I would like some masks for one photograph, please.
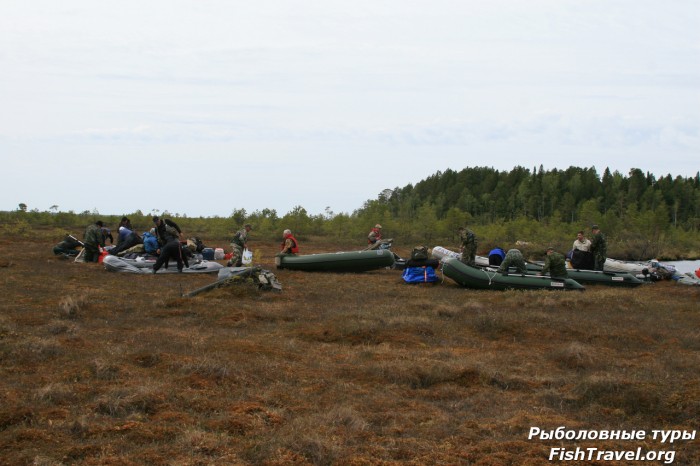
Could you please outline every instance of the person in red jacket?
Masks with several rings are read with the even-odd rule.
[[[291,230],[285,229],[283,233],[284,240],[281,245],[281,254],[298,254],[299,250],[298,242],[292,234]]]
[[[368,245],[367,250],[371,250],[376,249],[381,245],[382,235],[382,227],[380,224],[376,224],[374,228],[373,227],[368,235]]]

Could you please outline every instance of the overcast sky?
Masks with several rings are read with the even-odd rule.
[[[351,212],[386,189],[415,183],[439,170],[483,166],[510,171],[514,166],[554,168],[595,167],[601,175],[606,167],[627,174],[632,167],[661,176],[694,176],[700,168],[700,7],[698,0],[559,0],[301,1],[161,0],[112,2],[37,0],[3,0],[0,6],[0,153],[3,177],[0,186],[0,210],[15,210],[20,202],[43,211],[56,204],[63,211],[97,210],[103,214],[161,211],[198,216],[228,216],[235,209],[276,209],[281,216],[299,204],[312,213]]]

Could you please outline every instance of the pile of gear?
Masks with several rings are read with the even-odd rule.
[[[439,280],[435,270],[439,268],[439,260],[430,258],[430,254],[427,247],[421,245],[413,248],[410,259],[406,262],[402,277],[405,282],[409,284],[426,283],[437,283]]]
[[[183,295],[185,297],[192,297],[204,292],[219,288],[235,285],[240,285],[251,284],[261,290],[266,291],[274,290],[275,291],[282,291],[282,286],[273,273],[257,265],[252,267],[229,267],[219,270],[217,281]]]

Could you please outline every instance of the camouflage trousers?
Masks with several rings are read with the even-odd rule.
[[[468,265],[475,265],[476,249],[476,247],[468,247],[463,249],[462,254],[460,261]]]
[[[86,244],[84,248],[85,251],[84,256],[85,262],[98,262],[99,257],[100,255],[100,251],[98,247]]]
[[[229,262],[228,261],[228,266],[233,267],[239,267],[242,265],[242,261],[243,247],[235,243],[232,243],[232,256]]]
[[[606,257],[601,255],[595,255],[594,258],[594,270],[597,271],[603,271],[604,269],[604,264],[606,260]]]

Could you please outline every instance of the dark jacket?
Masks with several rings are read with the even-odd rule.
[[[181,234],[181,230],[179,226],[173,221],[169,219],[161,219],[160,223],[156,227],[156,235],[161,246],[166,244],[174,239],[179,241],[179,235]]]

